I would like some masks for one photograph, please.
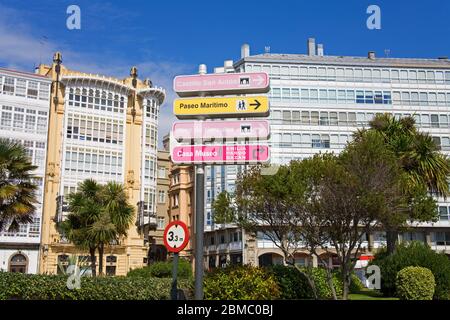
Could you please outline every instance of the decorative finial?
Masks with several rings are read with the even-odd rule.
[[[61,64],[62,62],[62,54],[59,52],[55,52],[54,56],[53,57],[53,62],[57,64]]]

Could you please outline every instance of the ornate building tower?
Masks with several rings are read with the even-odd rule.
[[[78,183],[88,178],[92,178],[100,183],[114,181],[124,184],[131,204],[136,208],[136,223],[129,228],[127,237],[105,249],[104,273],[112,275],[124,275],[131,269],[142,267],[147,261],[148,247],[142,230],[156,227],[156,176],[157,154],[157,125],[159,109],[165,98],[165,90],[152,86],[149,80],[139,81],[136,66],[131,69],[130,77],[123,80],[69,70],[62,65],[61,53],[55,53],[52,66],[39,65],[38,73],[52,78],[46,174],[45,176],[40,273],[55,273],[59,271],[58,265],[64,265],[70,255],[87,256],[87,252],[81,252],[60,235],[56,224],[67,217],[67,204],[64,199],[67,194],[76,190]]]

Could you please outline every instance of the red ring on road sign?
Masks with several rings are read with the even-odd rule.
[[[172,252],[177,253],[183,250],[187,245],[189,241],[189,232],[187,226],[184,222],[177,220],[170,222],[166,227],[164,231],[163,238],[164,244],[166,247],[168,251]],[[183,243],[178,247],[176,248],[170,247],[166,239],[168,231],[173,225],[178,225],[182,227],[183,228],[185,233],[185,237]]]

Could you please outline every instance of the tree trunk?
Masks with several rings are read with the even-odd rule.
[[[333,281],[332,269],[333,268],[329,266],[329,262],[327,262],[323,259],[316,253],[315,254],[320,263],[324,266],[326,273],[327,278],[327,282],[328,286],[331,291],[333,299],[333,300],[337,300],[337,296]]]
[[[103,274],[103,261],[104,247],[104,243],[100,244],[98,248],[99,254],[99,275],[102,276]]]
[[[89,248],[90,255],[91,261],[91,268],[92,276],[95,277],[96,277],[96,271],[95,254],[96,248],[91,248],[93,247]]]
[[[387,247],[387,251],[389,255],[393,254],[395,250],[398,238],[398,232],[397,230],[389,229],[386,232],[386,239]]]
[[[342,267],[342,271],[343,289],[343,294],[342,299],[344,300],[348,300],[349,290],[350,283],[349,279],[350,279],[349,271],[345,263]]]
[[[337,296],[333,281],[332,273],[328,267],[326,268],[327,276],[327,280],[329,288],[331,289],[333,300],[337,300]]]

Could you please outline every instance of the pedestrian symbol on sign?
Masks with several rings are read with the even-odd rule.
[[[236,110],[239,111],[243,111],[247,110],[246,101],[244,100],[237,100],[236,102],[237,106],[236,104]]]

